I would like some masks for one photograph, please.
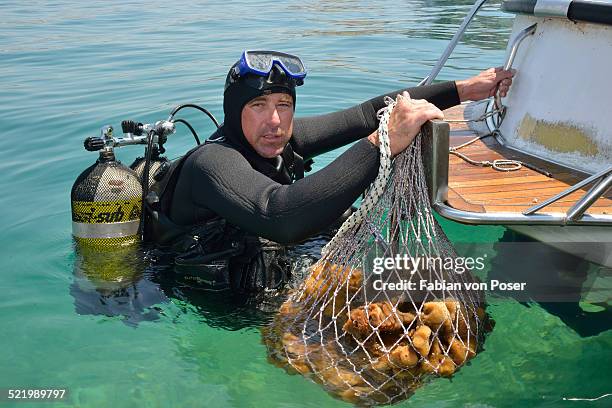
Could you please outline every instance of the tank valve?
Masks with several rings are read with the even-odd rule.
[[[105,147],[105,143],[103,139],[99,137],[89,137],[84,140],[84,146],[87,151],[97,151],[102,149]]]

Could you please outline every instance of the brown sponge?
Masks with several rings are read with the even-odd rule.
[[[348,316],[349,320],[343,325],[343,330],[352,334],[356,337],[361,338],[368,336],[376,328],[381,333],[387,333],[396,332],[401,333],[415,320],[415,314],[408,312],[401,312],[397,310],[393,311],[394,307],[390,302],[384,302],[380,303],[371,303],[366,307],[362,306],[351,311]]]

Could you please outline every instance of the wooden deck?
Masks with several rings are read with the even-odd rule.
[[[458,151],[475,161],[502,159],[520,160],[551,174],[551,177],[524,166],[517,171],[505,172],[495,170],[490,167],[475,166],[454,155],[449,155],[449,182],[448,205],[457,209],[475,212],[512,212],[521,213],[533,206],[563,191],[572,185],[588,176],[509,149],[505,148],[490,136],[462,148]],[[589,185],[540,210],[540,214],[566,212],[593,185]],[[450,146],[457,146],[477,136],[465,123],[451,123]],[[612,191],[608,191],[606,195],[600,198],[586,213],[590,214],[612,214]],[[463,107],[462,105],[444,111],[446,119],[463,119]]]

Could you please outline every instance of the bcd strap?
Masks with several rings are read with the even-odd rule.
[[[204,145],[200,145],[193,148],[180,158],[171,162],[164,162],[153,176],[156,181],[151,188],[159,197],[159,209],[165,214],[169,214],[174,192],[180,172],[187,158]]]
[[[149,194],[146,198],[145,205],[147,221],[145,224],[145,241],[154,242],[161,245],[168,245],[175,239],[188,232],[191,228],[176,224],[167,216],[170,212],[172,200],[177,182],[178,177],[183,166],[187,158],[203,145],[199,145],[192,149],[180,158],[171,162],[164,162],[155,173],[153,177],[155,181],[151,186]]]
[[[292,180],[298,180],[304,178],[305,171],[304,160],[300,155],[293,150],[291,143],[288,143],[285,148],[281,154],[283,160],[287,169]]]

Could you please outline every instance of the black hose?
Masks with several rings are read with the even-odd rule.
[[[149,188],[149,181],[150,165],[153,147],[154,132],[150,131],[147,136],[147,148],[145,154],[145,163],[143,171],[142,180],[143,191],[142,198],[141,213],[140,232],[141,240],[144,241],[145,226],[146,210],[146,198],[148,194]]]
[[[173,123],[182,123],[188,127],[192,133],[194,137],[197,144],[198,145],[200,145],[200,141],[198,136],[195,130],[194,129],[186,120],[182,119],[177,119],[173,120]]]
[[[221,127],[220,126],[214,115],[206,109],[194,104],[185,104],[177,106],[173,109],[170,115],[170,119],[168,120],[172,120],[172,119],[176,113],[184,108],[190,107],[198,110],[204,113],[205,114],[213,121],[217,128]]]

